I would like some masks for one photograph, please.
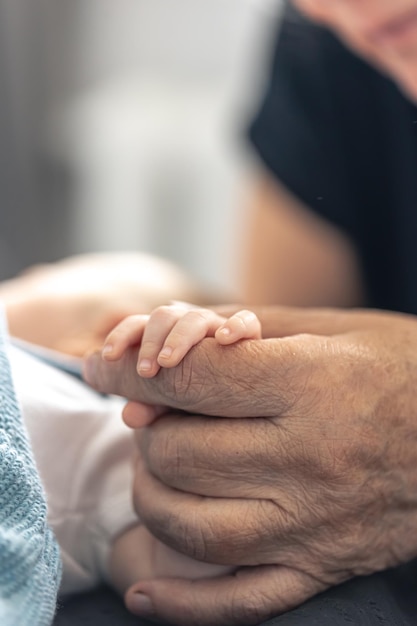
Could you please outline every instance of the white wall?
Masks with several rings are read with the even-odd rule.
[[[71,38],[67,36],[66,81],[55,70],[59,88],[53,90],[47,147],[49,154],[63,162],[74,177],[71,225],[74,251],[116,249],[143,249],[163,254],[181,263],[201,279],[219,287],[230,288],[234,282],[233,261],[239,242],[239,224],[244,220],[243,189],[250,177],[246,153],[239,141],[245,120],[262,83],[264,60],[280,0],[110,0],[71,0],[71,12],[62,5],[66,19],[61,21],[62,27],[71,31]]]

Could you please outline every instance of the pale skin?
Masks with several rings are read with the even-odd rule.
[[[177,550],[209,562],[235,564],[236,573],[209,581],[176,579],[145,580],[132,586],[125,597],[128,607],[138,615],[185,626],[204,625],[250,626],[298,605],[315,594],[356,575],[369,574],[406,561],[417,555],[417,399],[417,319],[410,316],[373,311],[253,309],[261,322],[264,339],[236,344],[226,350],[208,338],[193,348],[176,368],[162,370],[148,381],[136,373],[137,351],[128,351],[119,362],[105,363],[98,354],[86,363],[86,378],[96,388],[121,394],[142,405],[142,410],[131,416],[130,425],[151,419],[153,405],[169,405],[175,409],[136,435],[142,459],[136,470],[135,502],[140,517],[153,534]],[[248,263],[252,275],[246,283],[245,300],[251,303],[351,306],[363,303],[362,281],[354,244],[314,215],[264,174],[253,199],[255,232]],[[298,0],[296,5],[310,17],[328,25],[356,51],[388,73],[408,95],[417,101],[417,36],[411,14],[417,11],[417,0]],[[287,231],[296,243],[300,231],[306,246],[287,246],[283,264],[281,255]],[[188,411],[190,416],[176,413],[175,408]]]

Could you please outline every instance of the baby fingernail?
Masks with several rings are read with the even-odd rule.
[[[168,359],[169,358],[172,356],[173,350],[171,347],[166,346],[160,351],[159,356],[160,357]]]
[[[139,371],[147,372],[147,371],[151,370],[152,364],[150,360],[148,359],[143,359],[139,362],[138,367]]]
[[[106,356],[112,353],[113,351],[113,346],[110,344],[106,344],[102,349],[102,355],[105,356]]]
[[[227,327],[220,329],[219,332],[222,336],[227,337],[231,335],[231,330]]]

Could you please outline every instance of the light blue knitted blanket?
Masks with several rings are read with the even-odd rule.
[[[0,309],[0,626],[48,626],[52,623],[56,607],[56,601],[61,575],[61,565],[58,546],[52,533],[47,524],[47,511],[45,497],[36,468],[25,428],[13,388],[9,362],[6,353],[7,337],[4,318]]]

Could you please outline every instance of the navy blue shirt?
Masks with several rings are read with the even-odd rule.
[[[355,244],[361,263],[368,296],[368,306],[417,314],[417,109],[400,91],[394,83],[351,52],[327,30],[304,19],[294,8],[287,5],[279,32],[269,86],[250,132],[252,142],[267,168],[294,194],[305,204],[345,232]]]

